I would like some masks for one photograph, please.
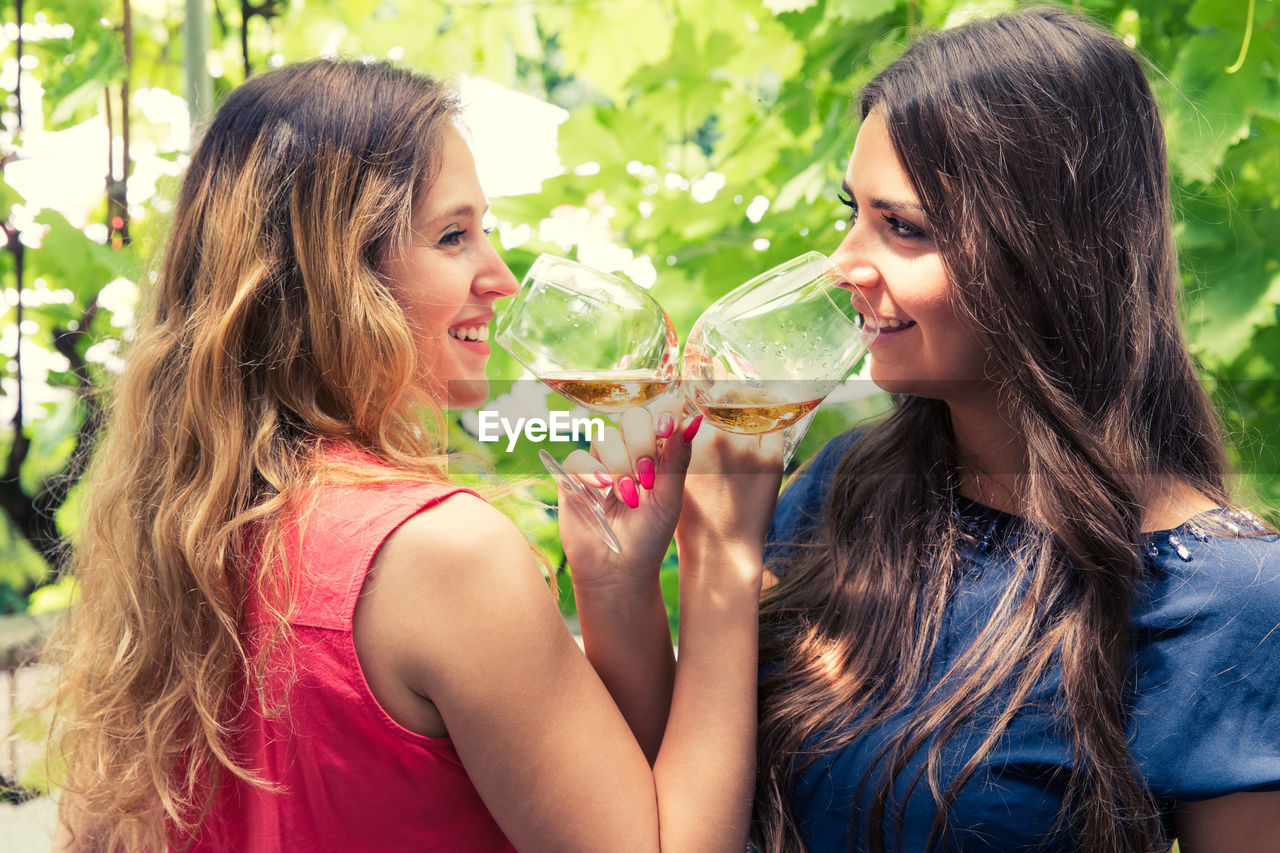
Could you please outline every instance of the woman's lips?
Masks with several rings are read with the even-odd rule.
[[[872,344],[873,347],[880,344],[894,339],[915,328],[917,324],[913,320],[901,325],[891,327],[881,326],[877,335]]]
[[[479,323],[468,323],[463,325],[455,326],[448,329],[448,337],[472,352],[487,355],[491,352],[487,342],[489,335],[487,324]]]
[[[471,352],[486,355],[490,354],[490,345],[485,341],[479,341],[465,340],[457,338],[451,338],[451,340]]]

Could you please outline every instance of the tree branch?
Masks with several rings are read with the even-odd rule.
[[[112,137],[111,90],[106,86],[106,114],[109,135],[108,156],[108,170],[106,178],[107,201],[107,221],[110,237],[110,244],[116,249],[130,243],[127,192],[127,182],[131,167],[130,142],[130,85],[132,58],[132,25],[130,0],[123,0],[123,22],[120,28],[124,53],[124,77],[120,85],[120,124],[122,148],[122,168],[117,179],[114,160],[114,142]]]
[[[24,263],[25,248],[21,242],[19,231],[6,222],[3,227],[6,238],[5,250],[13,255],[18,300],[15,308],[18,333],[14,359],[17,390],[15,412],[13,420],[13,440],[6,463],[3,481],[17,482],[21,467],[27,455],[29,444],[24,425],[24,379],[22,365],[22,344]]]
[[[215,17],[224,40],[227,38],[230,32],[229,25],[223,12],[220,4],[217,0],[213,0],[213,5]]]
[[[49,575],[15,591],[25,597],[36,589],[54,582],[61,577],[66,567],[68,552],[67,544],[56,522],[57,513],[86,470],[94,441],[104,419],[102,408],[97,399],[92,377],[78,347],[79,342],[86,337],[99,308],[95,298],[86,309],[76,329],[54,329],[54,346],[70,363],[77,382],[77,393],[88,411],[77,429],[75,445],[62,471],[44,480],[32,496],[24,491],[17,475],[0,480],[0,506],[18,531],[53,569]]]
[[[63,472],[43,484],[36,498],[37,503],[41,503],[41,496],[47,494],[55,504],[54,509],[61,506],[71,488],[75,486],[86,469],[93,441],[102,423],[103,413],[88,366],[78,348],[79,342],[86,337],[99,308],[96,296],[86,309],[76,329],[55,329],[53,336],[54,348],[67,359],[76,378],[79,397],[88,410],[77,431],[75,446]]]

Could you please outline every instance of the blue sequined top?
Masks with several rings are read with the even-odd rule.
[[[1234,531],[1256,535],[1258,522],[1250,516],[1223,509],[1211,512],[1214,518],[1144,535],[1141,550],[1150,573],[1135,602],[1131,621],[1134,682],[1130,729],[1131,753],[1155,797],[1163,804],[1216,797],[1239,791],[1280,789],[1280,543],[1274,535],[1236,537]],[[1060,672],[1052,670],[949,810],[946,851],[1063,851],[1079,849],[1065,828],[1053,834],[1071,761],[1070,737],[1055,709],[1062,706]],[[1011,578],[1011,547],[1023,522],[1018,517],[962,500],[956,510],[976,543],[966,555],[931,668],[935,679],[974,641]],[[892,721],[842,749],[824,755],[801,775],[793,801],[809,851],[846,851],[849,844],[847,824],[860,780],[879,750],[901,727]],[[783,492],[770,531],[769,558],[787,555],[784,543],[805,541],[822,514],[837,464],[856,436],[851,431],[831,440]],[[895,843],[893,824],[885,823],[886,850],[922,851],[937,812],[927,783],[922,781],[907,800],[901,845]],[[981,742],[977,731],[961,732],[944,747],[942,790]],[[901,797],[924,760],[920,753],[894,783]],[[876,786],[867,785],[858,804],[864,811]]]

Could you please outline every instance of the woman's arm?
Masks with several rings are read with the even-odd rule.
[[[617,849],[658,850],[656,790],[650,766],[608,693],[569,635],[526,541],[505,517],[478,499],[457,494],[402,526],[381,548],[357,614],[366,638],[381,633],[377,645],[404,685],[435,705],[481,798],[515,847],[523,851]]]
[[[650,763],[656,760],[669,715],[676,668],[668,617],[656,570],[649,580],[622,580],[612,585],[582,585],[575,578],[574,592],[583,644],[587,659],[608,690]]]
[[[458,494],[402,526],[381,549],[360,606],[361,634],[374,643],[403,683],[437,708],[478,792],[514,845],[521,850],[743,850],[750,811],[755,723],[756,606],[760,580],[759,551],[749,547],[716,547],[737,541],[732,522],[706,517],[706,504],[682,521],[681,543],[691,552],[681,565],[682,643],[668,723],[652,767],[604,684],[578,650],[561,619],[526,542],[505,517],[478,499]],[[735,498],[718,508],[731,518],[737,510]],[[709,486],[728,478],[710,475]]]
[[[609,552],[574,513],[575,503],[561,494],[561,531],[572,576],[586,655],[611,693],[649,759],[654,761],[667,723],[675,670],[666,611],[659,584],[659,567],[670,541],[670,530],[681,515],[684,496],[689,489],[714,508],[714,519],[681,520],[687,534],[680,548],[681,577],[686,577],[694,564],[694,545],[713,531],[729,549],[747,545],[755,562],[777,496],[781,454],[780,439],[728,438],[718,432],[704,439],[708,448],[740,444],[745,455],[736,459],[708,449],[692,482],[685,479],[690,444],[699,432],[700,417],[679,425],[681,400],[674,399],[651,415],[641,408],[624,414],[619,430],[594,446],[590,455],[581,451],[571,455],[564,465],[589,484],[595,471],[605,469],[615,480],[634,471],[641,457],[659,458],[654,488],[640,491],[639,508],[629,509],[612,500],[610,521],[625,544],[621,556]],[[682,625],[682,644],[687,642],[687,628]],[[707,487],[716,491],[715,497],[706,497]],[[739,515],[735,505],[750,510]]]
[[[618,484],[623,476],[634,476],[639,486],[637,508],[626,507],[618,498],[616,488],[606,503],[609,520],[623,544],[623,554],[615,554],[602,543],[579,513],[578,503],[560,490],[560,529],[574,589],[575,600],[586,656],[614,699],[649,761],[655,761],[667,722],[675,676],[675,661],[667,613],[659,582],[659,571],[679,515],[690,449],[698,425],[679,425],[680,400],[673,400],[651,413],[638,407],[623,414],[618,429],[607,431],[604,440],[593,444],[591,455],[579,450],[565,460],[566,468],[590,485],[596,482],[595,472],[604,471]],[[655,460],[656,474],[650,481],[636,475],[642,459]]]
[[[1280,791],[1272,792],[1244,792],[1204,801],[1180,803],[1174,812],[1175,827],[1181,853],[1238,853],[1245,850],[1254,853],[1280,853]]]
[[[762,578],[763,548],[782,478],[783,438],[781,432],[763,436],[729,436],[714,429],[699,437],[688,472],[676,539],[680,560],[680,656],[666,737],[681,744],[686,739],[700,744],[702,755],[666,751],[667,740],[655,766],[655,776],[670,770],[658,792],[663,818],[682,801],[695,801],[701,792],[719,789],[721,798],[703,810],[711,829],[731,830],[732,849],[742,850],[748,833],[755,772],[756,694],[759,598]],[[744,751],[739,736],[745,733],[748,739]],[[731,579],[726,591],[720,583]]]

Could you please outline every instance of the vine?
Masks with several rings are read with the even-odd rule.
[[[1234,63],[1225,69],[1225,73],[1232,74],[1238,72],[1243,65],[1248,52],[1251,40],[1256,0],[1248,0],[1247,15],[1244,34],[1239,54]]]

